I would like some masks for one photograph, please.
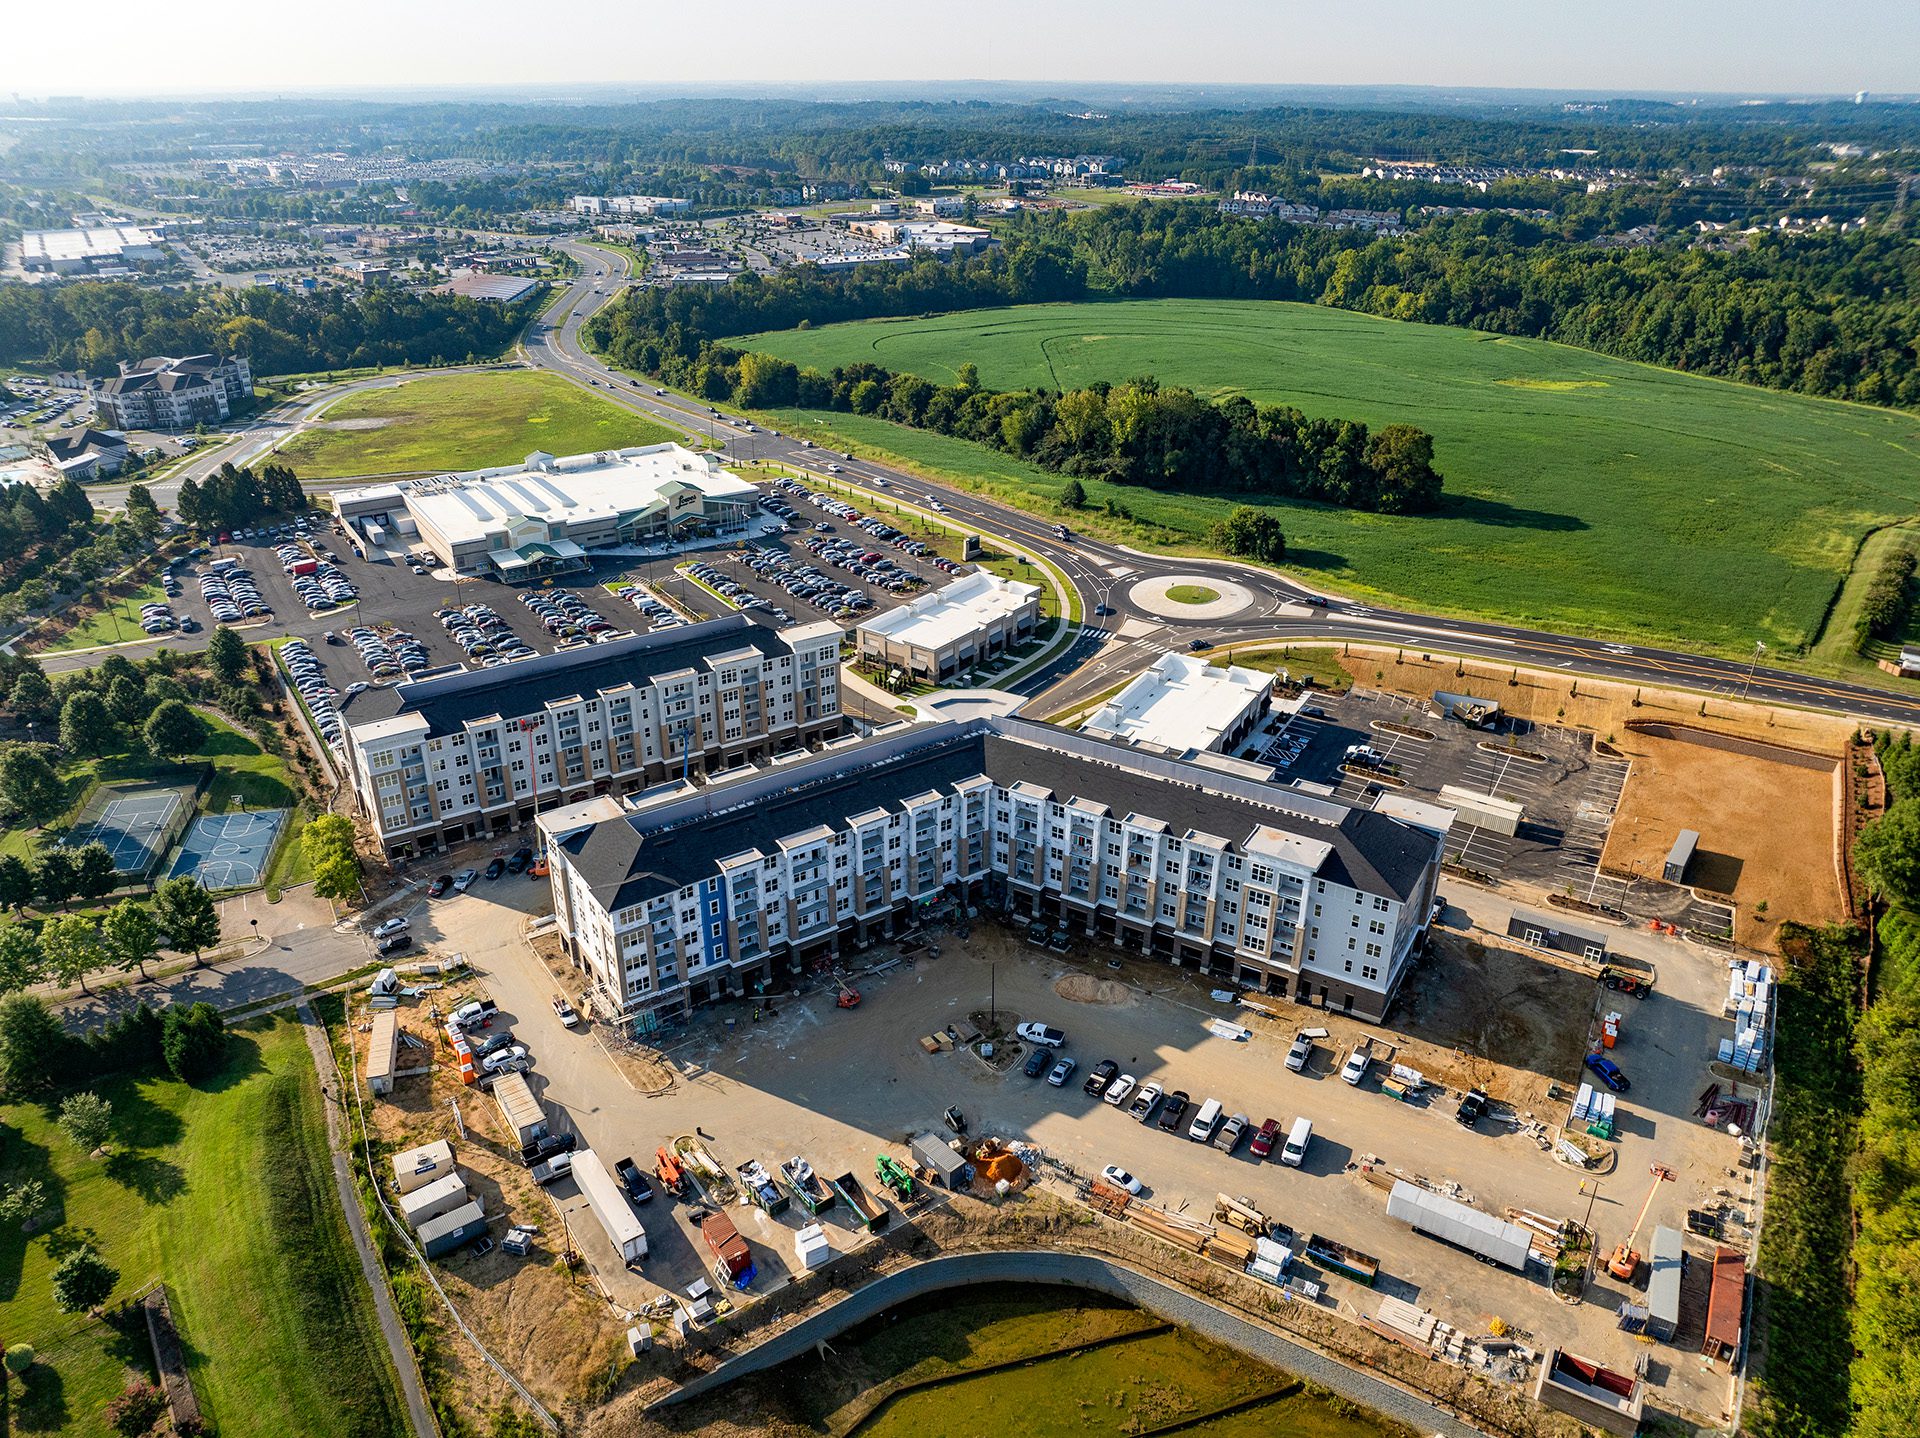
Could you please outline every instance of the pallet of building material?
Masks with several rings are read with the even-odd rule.
[[[1132,1224],[1146,1232],[1197,1254],[1201,1252],[1212,1233],[1210,1228],[1198,1229],[1159,1210],[1146,1207],[1134,1206],[1127,1212],[1127,1218]]]
[[[1097,1210],[1116,1216],[1124,1215],[1131,1202],[1131,1196],[1124,1190],[1102,1181],[1096,1181],[1089,1187],[1088,1202]]]
[[[945,1047],[939,1038],[934,1036],[923,1036],[919,1041],[923,1051],[931,1055],[942,1052]]]
[[[1205,1255],[1218,1261],[1242,1268],[1253,1259],[1257,1251],[1257,1242],[1253,1237],[1232,1229],[1219,1229],[1206,1242]]]

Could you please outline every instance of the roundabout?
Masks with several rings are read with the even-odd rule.
[[[1128,600],[1141,610],[1161,618],[1182,621],[1205,621],[1231,618],[1253,605],[1255,596],[1247,588],[1222,579],[1187,575],[1166,575],[1140,581],[1128,589]]]

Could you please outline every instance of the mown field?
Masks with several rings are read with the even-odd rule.
[[[394,386],[350,394],[327,410],[318,422],[281,446],[273,457],[307,479],[485,468],[517,463],[536,450],[562,455],[656,443],[675,438],[675,434],[551,374],[512,370],[422,376]]]
[[[154,1075],[107,1078],[96,1089],[114,1108],[114,1135],[103,1161],[81,1154],[59,1132],[45,1106],[0,1105],[7,1146],[0,1154],[0,1183],[38,1178],[53,1196],[65,1222],[24,1239],[17,1224],[0,1225],[0,1312],[6,1315],[6,1340],[32,1342],[41,1360],[25,1382],[12,1384],[9,1432],[78,1435],[110,1434],[100,1412],[133,1374],[150,1374],[143,1327],[123,1332],[105,1321],[58,1313],[49,1288],[57,1258],[82,1236],[90,1240],[121,1275],[110,1304],[164,1279],[205,1416],[222,1435],[386,1435],[405,1431],[405,1413],[335,1191],[317,1077],[299,1024],[285,1017],[252,1021],[232,1032],[226,1068],[197,1088]]]
[[[1149,374],[1220,398],[1237,393],[1323,415],[1415,424],[1433,433],[1449,500],[1440,515],[1402,518],[1363,514],[1277,499],[1295,561],[1335,586],[1435,608],[1625,637],[1664,638],[1741,653],[1761,639],[1779,656],[1809,647],[1865,533],[1909,514],[1920,500],[1920,417],[1699,378],[1561,346],[1293,304],[1172,300],[1026,307],[782,332],[730,341],[822,369],[862,359],[948,383],[969,360],[989,388],[1070,387]],[[1196,475],[1191,494],[1175,495],[1088,483],[1095,505],[1114,498],[1142,520],[1196,537],[1229,506]],[[935,439],[854,416],[808,416],[909,459],[933,447],[950,473],[958,457]],[[1056,497],[1066,479],[965,444],[998,486]]]

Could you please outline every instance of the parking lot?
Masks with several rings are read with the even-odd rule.
[[[1110,969],[1106,951],[1053,954],[994,924],[935,935],[941,955],[856,978],[864,1000],[854,1011],[837,1009],[831,989],[774,999],[756,1022],[748,1001],[704,1014],[666,1043],[663,1066],[599,1026],[567,1031],[548,1002],[560,984],[522,937],[526,914],[546,907],[546,885],[510,877],[413,908],[414,933],[435,951],[465,952],[534,1061],[529,1079],[556,1129],[576,1132],[609,1163],[630,1155],[649,1173],[656,1146],[698,1133],[725,1168],[802,1156],[823,1176],[854,1172],[872,1193],[875,1156],[939,1125],[948,1104],[962,1108],[973,1130],[1027,1141],[1086,1175],[1116,1163],[1142,1179],[1147,1202],[1205,1219],[1218,1192],[1246,1196],[1299,1233],[1322,1232],[1380,1259],[1379,1292],[1413,1300],[1467,1332],[1483,1333],[1496,1316],[1525,1338],[1561,1343],[1620,1367],[1648,1355],[1658,1406],[1717,1416],[1727,1375],[1701,1364],[1685,1344],[1648,1351],[1613,1323],[1628,1289],[1602,1273],[1572,1309],[1553,1296],[1539,1264],[1522,1276],[1488,1266],[1386,1218],[1383,1192],[1360,1166],[1411,1174],[1496,1214],[1512,1208],[1592,1223],[1604,1250],[1625,1235],[1648,1192],[1650,1162],[1672,1166],[1680,1180],[1659,1185],[1647,1222],[1682,1226],[1686,1209],[1731,1205],[1733,1222],[1751,1221],[1737,1142],[1691,1118],[1716,1038],[1732,1029],[1719,1013],[1726,979],[1719,961],[1673,941],[1623,933],[1622,943],[1658,948],[1659,991],[1632,1006],[1618,1059],[1635,1083],[1620,1102],[1616,1160],[1597,1180],[1559,1162],[1531,1128],[1563,1124],[1592,1018],[1621,1000],[1585,980],[1580,1003],[1561,1006],[1572,1029],[1544,1075],[1526,1072],[1538,1056],[1513,1052],[1514,1077],[1494,1090],[1518,1096],[1470,1131],[1454,1121],[1458,1094],[1434,1086],[1402,1103],[1381,1088],[1382,1067],[1357,1086],[1338,1081],[1340,1061],[1363,1034],[1411,1053],[1427,1015],[1397,1010],[1387,1027],[1368,1027],[1315,1011],[1276,1018],[1230,1010],[1251,1032],[1240,1042],[1212,1035],[1209,1021],[1227,1014],[1197,977],[1137,960]],[[1080,1090],[1096,1062],[1111,1058],[1124,1073],[1222,1103],[1251,1122],[1311,1117],[1315,1136],[1300,1169],[1252,1158],[1244,1142],[1230,1155],[1130,1119]],[[652,1252],[637,1274],[622,1267],[570,1179],[547,1190],[616,1304],[633,1308],[705,1276],[705,1253],[682,1205],[658,1195],[640,1211]],[[990,1066],[965,1049],[928,1055],[918,1038],[985,1013],[992,993],[1000,1024],[1032,1019],[1061,1027],[1078,1070],[1063,1087]],[[730,1209],[760,1268],[753,1295],[779,1288],[794,1268],[794,1235],[804,1216]],[[1506,918],[1480,890],[1450,894],[1449,923],[1492,945]],[[1299,1269],[1349,1315],[1371,1313],[1378,1297],[1310,1263]],[[1281,1061],[1298,1026],[1325,1027],[1304,1073],[1289,1073]],[[859,1240],[832,1209],[824,1225],[837,1252]],[[1534,955],[1508,954],[1508,963],[1550,967]]]

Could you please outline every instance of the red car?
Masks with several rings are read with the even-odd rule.
[[[1271,1118],[1264,1121],[1250,1142],[1250,1152],[1255,1158],[1264,1159],[1269,1155],[1280,1134],[1280,1126],[1277,1120]]]
[[[430,898],[437,898],[443,896],[452,886],[453,880],[450,875],[443,874],[436,877],[428,886],[427,893]]]

